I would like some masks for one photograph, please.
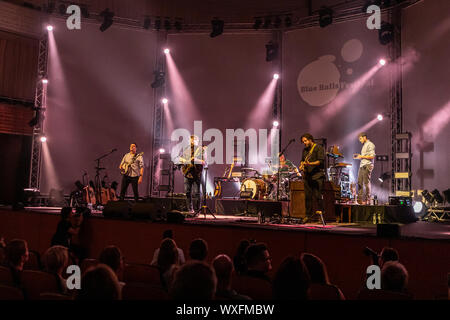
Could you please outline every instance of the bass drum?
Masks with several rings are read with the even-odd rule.
[[[243,181],[241,185],[241,191],[252,191],[252,199],[258,200],[262,200],[266,194],[267,192],[267,188],[266,184],[263,179],[248,178],[244,180]]]

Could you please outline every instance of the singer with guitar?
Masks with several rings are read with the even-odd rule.
[[[306,216],[303,222],[304,223],[311,219],[314,213],[313,210],[313,203],[317,201],[317,210],[315,213],[322,215],[324,209],[322,193],[322,189],[325,181],[324,164],[325,156],[323,147],[315,143],[312,134],[306,133],[301,136],[301,140],[305,147],[302,154],[302,160],[299,169],[302,173],[304,182],[305,196]]]
[[[119,166],[119,168],[123,176],[122,181],[121,187],[120,200],[124,200],[124,198],[128,188],[128,186],[131,182],[135,201],[138,201],[139,197],[138,190],[138,184],[142,183],[144,169],[143,152],[138,154],[136,153],[137,149],[137,145],[133,142],[130,146],[130,153],[125,154]]]
[[[192,214],[199,210],[200,200],[200,187],[203,168],[206,162],[205,160],[204,149],[198,145],[199,141],[197,136],[193,135],[190,138],[190,145],[184,149],[182,156],[179,157],[179,161],[182,165],[182,170],[184,177],[184,187],[186,195],[188,211]]]

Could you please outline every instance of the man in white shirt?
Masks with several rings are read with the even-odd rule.
[[[374,167],[375,151],[375,146],[367,137],[366,133],[359,133],[359,140],[363,145],[361,152],[361,154],[355,154],[353,159],[357,159],[361,160],[359,169],[358,174],[358,202],[362,204],[370,204],[371,189],[370,180],[372,171]]]
[[[138,189],[138,184],[142,183],[144,168],[144,164],[142,154],[137,154],[137,146],[135,142],[130,145],[130,152],[124,155],[119,167],[123,174],[122,183],[121,187],[120,200],[124,200],[125,195],[129,184],[130,184],[131,182],[135,200],[137,202],[139,198]]]

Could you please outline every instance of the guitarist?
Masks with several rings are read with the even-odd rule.
[[[306,223],[313,215],[313,204],[315,200],[317,202],[318,211],[315,213],[322,214],[323,212],[323,203],[322,190],[325,179],[324,166],[325,155],[323,147],[315,143],[312,134],[306,133],[301,136],[301,140],[305,147],[302,154],[302,161],[299,169],[302,171],[304,180],[306,215],[303,223]]]
[[[183,165],[182,170],[184,177],[184,187],[186,195],[187,201],[187,207],[191,215],[192,214],[199,209],[200,199],[200,187],[203,168],[206,162],[205,161],[204,149],[198,145],[199,141],[197,136],[191,134],[190,138],[190,142],[189,146],[184,149],[182,155],[179,159]],[[195,206],[193,203],[193,199],[195,199]]]
[[[139,198],[138,189],[138,184],[142,183],[144,168],[144,164],[142,155],[136,153],[137,149],[136,143],[132,143],[130,146],[130,153],[125,154],[120,164],[119,169],[123,172],[123,176],[121,186],[120,200],[124,200],[124,198],[128,188],[128,186],[131,182],[135,200],[137,202]]]

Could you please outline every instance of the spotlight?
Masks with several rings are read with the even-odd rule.
[[[266,29],[270,27],[271,23],[272,22],[270,17],[266,17],[264,21],[263,28]]]
[[[164,148],[160,148],[159,151],[159,153],[164,154],[165,153],[165,149]]]
[[[273,76],[273,78],[277,80],[278,78],[279,80],[279,74],[275,73]]]
[[[171,51],[167,48],[166,49],[165,48],[163,52],[165,53],[163,54],[169,54],[170,52]]]
[[[416,218],[420,219],[424,217],[425,216],[427,212],[427,208],[423,202],[421,201],[414,201],[413,204],[413,208]]]
[[[168,99],[167,98],[163,98],[162,101],[163,104],[167,104],[168,103]]]
[[[443,203],[444,201],[444,199],[437,189],[434,189],[431,193],[434,197],[434,198],[437,203]]]
[[[261,27],[263,21],[262,20],[260,17],[256,17],[255,20],[253,27],[256,31],[257,30]]]
[[[278,127],[279,126],[279,122],[275,120],[274,122],[273,120],[273,125],[274,127]]]
[[[210,34],[210,36],[211,38],[216,37],[222,34],[223,33],[224,25],[224,21],[217,18],[214,18],[211,22],[212,27],[212,31]]]
[[[107,8],[99,14],[103,17],[103,22],[100,27],[100,31],[103,32],[107,30],[113,23],[114,12],[109,11],[109,8]]]
[[[166,17],[164,23],[164,29],[167,31],[171,30],[171,23],[169,17]]]
[[[285,19],[284,23],[287,28],[288,26],[288,28],[292,26],[292,18],[290,16],[286,16]]]
[[[423,198],[424,200],[425,198],[426,203],[431,204],[433,203],[434,199],[433,195],[428,192],[428,190],[424,189],[426,190],[423,190],[421,194]]]
[[[155,21],[154,26],[155,30],[159,31],[161,28],[161,19],[162,18],[158,17],[157,18]]]
[[[383,119],[383,115],[382,114],[378,114],[377,119],[380,121],[384,120]]]
[[[44,84],[48,84],[48,79],[42,79],[42,83]]]
[[[182,23],[180,18],[176,18],[176,20],[174,24],[174,26],[177,31],[181,31],[182,29]]]
[[[381,59],[380,58],[379,63],[381,66],[385,66],[386,64],[386,60],[385,59]]]
[[[270,41],[265,45],[266,49],[266,61],[268,62],[273,60],[277,58],[278,56],[278,45],[277,43],[273,43],[273,41]]]
[[[394,35],[394,27],[392,24],[384,22],[382,22],[381,27],[379,31],[379,40],[380,44],[385,45],[386,45],[393,41]]]
[[[319,11],[319,26],[323,28],[331,24],[332,24],[333,18],[333,10],[330,8],[326,7],[322,7]]]
[[[386,172],[382,174],[378,179],[381,183],[382,183],[390,178],[390,174],[387,172]]]
[[[44,136],[43,135],[40,139],[40,141],[44,143],[45,142],[47,141],[47,138]]]
[[[151,24],[151,19],[148,17],[147,16],[144,20],[143,28],[147,30],[150,28]]]
[[[448,203],[450,203],[450,189],[448,189],[444,191],[443,192],[445,198],[445,201]]]
[[[152,84],[151,85],[152,88],[157,88],[163,86],[165,82],[165,72],[161,71],[155,71],[154,74],[155,78]]]
[[[279,28],[280,27],[282,22],[281,18],[277,16],[278,17],[275,17],[274,23],[274,27],[277,28]]]
[[[52,31],[53,30],[53,26],[49,25],[46,27],[48,31]]]

